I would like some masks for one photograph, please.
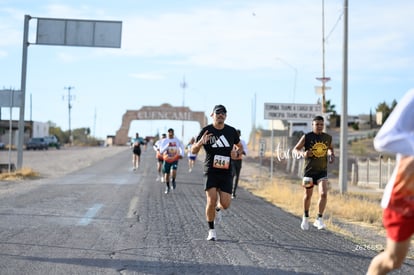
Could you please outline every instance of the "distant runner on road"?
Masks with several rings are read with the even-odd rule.
[[[141,151],[141,147],[140,146],[145,144],[144,139],[141,138],[137,132],[136,135],[134,139],[132,139],[131,144],[131,146],[133,150],[132,162],[133,166],[132,170],[134,171],[139,168]]]
[[[168,131],[168,136],[161,143],[160,148],[160,152],[163,157],[163,162],[162,171],[164,176],[164,180],[166,184],[165,194],[168,194],[170,191],[170,173],[172,180],[172,189],[174,190],[176,187],[176,180],[178,164],[179,159],[183,158],[185,151],[184,147],[180,141],[180,140],[174,137],[174,131],[171,127]]]
[[[159,181],[164,182],[164,176],[163,178],[162,168],[163,162],[164,160],[162,155],[160,152],[160,148],[162,141],[166,138],[166,134],[164,132],[161,136],[161,138],[157,140],[153,146],[153,148],[156,153],[155,158],[156,156],[156,162],[157,176],[156,181]]]

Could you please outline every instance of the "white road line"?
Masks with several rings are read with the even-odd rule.
[[[78,225],[84,226],[89,224],[91,221],[96,215],[98,211],[102,208],[103,204],[96,204],[89,208],[89,209],[83,217],[78,223]]]
[[[138,202],[138,196],[137,198],[136,196],[132,198],[130,202],[129,208],[127,216],[127,218],[133,218],[135,215],[136,210],[136,206]]]

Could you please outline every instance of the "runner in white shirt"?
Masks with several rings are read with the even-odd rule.
[[[164,175],[164,179],[166,184],[165,194],[168,194],[170,190],[170,173],[172,178],[172,189],[176,189],[176,179],[178,163],[178,160],[183,158],[185,152],[184,147],[180,141],[180,140],[174,137],[174,131],[171,127],[168,131],[168,137],[161,142],[160,148],[160,152],[163,157],[163,162],[162,171]]]
[[[158,174],[156,180],[157,181],[159,181],[164,182],[164,178],[162,172],[163,157],[160,152],[160,146],[163,140],[166,138],[166,135],[167,134],[163,133],[160,139],[157,140],[153,146],[153,148],[156,153],[156,167]]]
[[[191,173],[195,163],[197,156],[197,154],[193,154],[191,149],[193,145],[195,142],[195,137],[192,137],[188,144],[187,145],[187,153],[188,161],[189,173]]]
[[[380,130],[374,140],[374,145],[377,150],[396,154],[396,166],[390,179],[384,191],[383,197],[381,205],[384,209],[383,216],[383,223],[387,233],[387,242],[385,250],[372,259],[367,274],[385,274],[393,270],[400,268],[406,257],[409,249],[411,238],[414,233],[414,88],[406,93],[397,105]]]

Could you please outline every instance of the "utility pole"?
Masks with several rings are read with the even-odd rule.
[[[325,99],[326,90],[330,89],[330,87],[327,87],[326,84],[329,80],[330,82],[330,77],[326,77],[325,74],[325,25],[324,4],[324,0],[322,0],[322,77],[317,77],[316,79],[322,82],[322,86],[320,87],[316,87],[318,93],[321,93],[322,97],[321,108],[323,114],[327,113],[326,112],[326,97]]]
[[[256,92],[252,101],[252,131],[250,136],[252,139],[252,145],[253,151],[255,150],[256,142]]]
[[[24,20],[23,44],[22,57],[21,81],[21,85],[20,89],[22,94],[21,100],[21,104],[19,113],[18,132],[18,146],[17,165],[17,169],[21,169],[23,162],[23,152],[24,134],[25,120],[24,122],[25,106],[26,83],[27,67],[27,60],[29,41],[28,42],[29,26],[29,20],[32,18],[28,15],[25,15]]]
[[[340,150],[339,183],[339,189],[341,194],[347,193],[348,179],[347,173],[348,171],[348,143],[347,145],[348,137],[348,0],[344,0],[344,21],[343,44],[343,72],[342,95],[341,122],[340,123],[341,127],[340,132]]]
[[[71,103],[72,99],[71,90],[75,88],[71,86],[67,86],[69,87],[64,87],[68,92],[67,98],[68,102],[68,110],[69,128],[69,144],[72,145],[73,143],[73,137],[71,129],[71,110],[72,106]]]
[[[326,86],[326,83],[331,79],[330,77],[326,77],[325,72],[325,25],[324,4],[324,0],[322,0],[322,77],[317,77],[316,79],[322,82],[322,86],[320,87],[316,87],[316,89],[317,93],[322,95],[321,108],[322,115],[326,121],[327,118],[326,111],[326,97],[325,99],[326,90],[328,90],[331,88]],[[323,131],[326,131],[326,123],[325,121]]]
[[[185,80],[185,76],[184,75],[183,80],[180,84],[180,85],[183,90],[182,108],[183,115],[184,114],[185,98],[185,89],[187,88],[187,84]],[[184,118],[183,116],[182,125],[182,141],[184,145]]]

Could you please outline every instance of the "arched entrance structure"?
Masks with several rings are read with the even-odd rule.
[[[204,112],[196,112],[192,111],[187,107],[174,107],[169,104],[165,103],[159,106],[144,106],[138,110],[129,110],[123,115],[122,120],[122,124],[120,128],[116,133],[114,144],[117,145],[126,145],[129,139],[128,134],[131,122],[131,121],[136,120],[169,120],[192,121],[198,121],[200,124],[200,128],[204,127],[207,123],[207,118]]]

